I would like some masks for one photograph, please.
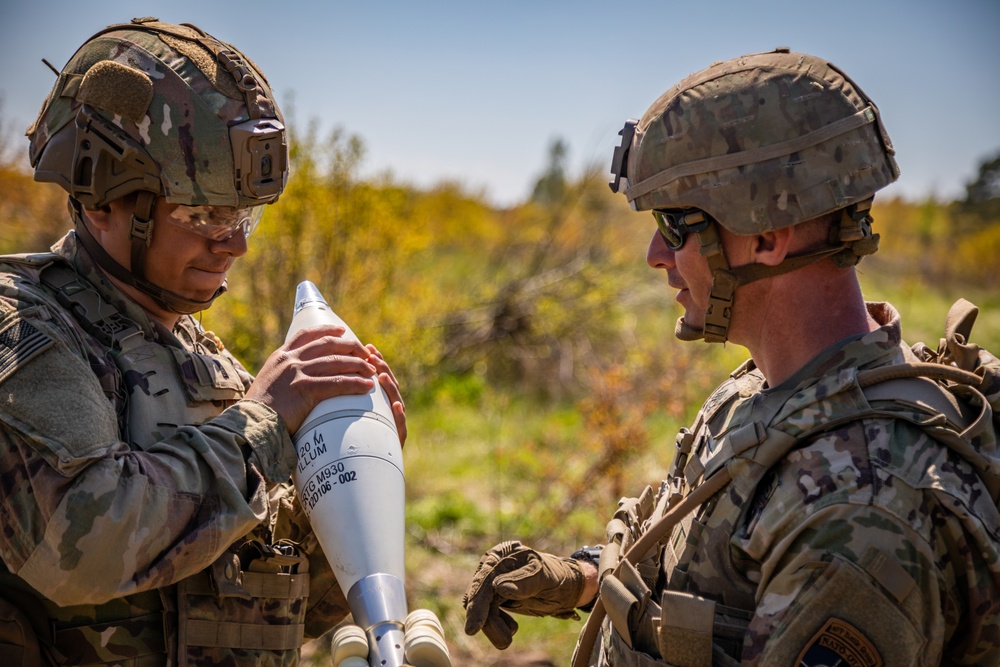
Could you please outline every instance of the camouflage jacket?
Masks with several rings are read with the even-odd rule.
[[[778,387],[769,387],[750,361],[743,366],[707,400],[692,429],[681,431],[673,479],[661,485],[659,495],[625,501],[608,534],[638,532],[661,512],[666,499],[726,468],[733,480],[675,529],[667,544],[635,567],[623,567],[619,586],[601,586],[608,614],[596,663],[603,665],[833,665],[1000,665],[1000,510],[990,492],[1000,480],[1000,456],[995,443],[975,454],[977,466],[911,421],[890,416],[858,388],[857,373],[914,359],[901,340],[898,314],[889,304],[869,304],[869,310],[882,327],[831,347]],[[770,445],[781,449],[777,464],[762,466],[754,461]],[[908,397],[887,397],[893,404]]]
[[[241,399],[252,378],[213,336],[187,315],[169,332],[105,279],[71,233],[53,247],[56,256],[0,259],[0,508],[2,514],[0,600],[12,600],[32,621],[44,654],[55,662],[100,664],[156,654],[163,660],[145,664],[228,661],[232,664],[286,664],[296,661],[302,638],[253,640],[264,646],[282,644],[284,650],[242,650],[243,639],[220,639],[219,613],[235,624],[286,624],[307,610],[251,599],[259,577],[239,570],[309,572],[308,577],[284,577],[300,590],[306,582],[309,613],[304,622],[304,636],[318,636],[346,616],[346,603],[288,482],[296,456],[290,437],[279,416],[264,404]],[[198,650],[177,656],[178,626],[190,639],[198,633],[212,635]],[[289,552],[308,555],[279,557],[266,566],[260,552],[275,543],[295,544]],[[48,281],[51,263],[64,267],[55,273],[70,284],[54,289]],[[180,396],[166,410],[155,403],[169,391]],[[122,349],[110,349],[108,336],[123,340]],[[65,295],[82,291],[90,300]],[[305,606],[289,598],[283,605]],[[163,415],[180,410],[179,419]],[[259,627],[249,634],[266,635]]]

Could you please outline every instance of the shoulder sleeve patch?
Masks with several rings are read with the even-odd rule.
[[[905,607],[857,563],[839,554],[832,554],[830,561],[814,561],[800,569],[796,576],[782,575],[773,578],[767,596],[783,598],[773,615],[765,605],[759,606],[748,637],[760,637],[758,645],[744,647],[744,658],[755,657],[761,665],[793,665],[797,667],[883,667],[887,665],[918,665],[933,637],[940,612],[924,600],[932,599],[930,593],[923,595],[918,587],[908,594]],[[889,541],[882,526],[865,533],[861,526],[868,515],[862,512],[855,517],[851,529],[858,544],[870,543],[882,539]]]
[[[795,664],[801,667],[822,667],[832,665],[841,665],[852,667],[883,667],[884,661],[873,643],[860,631],[851,624],[832,617],[816,634],[799,655]]]
[[[11,322],[0,331],[0,383],[20,367],[54,344],[50,337],[33,326],[27,321],[18,319]]]

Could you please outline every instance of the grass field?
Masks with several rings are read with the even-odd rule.
[[[582,622],[519,617],[520,629],[510,650],[496,651],[482,635],[465,636],[462,597],[484,550],[501,540],[516,539],[554,553],[567,554],[583,544],[599,542],[618,499],[606,479],[594,478],[571,510],[556,511],[571,489],[587,483],[578,477],[601,451],[585,444],[589,436],[583,401],[555,403],[535,399],[527,393],[500,389],[474,377],[448,380],[433,388],[418,388],[408,405],[410,437],[405,449],[408,488],[407,541],[408,588],[411,606],[431,608],[443,621],[455,665],[568,665]],[[617,484],[625,495],[636,495],[645,484],[656,484],[666,473],[671,460],[674,434],[699,407],[693,396],[703,396],[747,355],[743,347],[688,346],[691,355],[702,361],[685,380],[690,386],[673,386],[659,396],[667,403],[683,395],[691,403],[679,409],[650,409],[643,414],[641,440],[618,475]],[[867,298],[890,301],[903,313],[904,337],[910,344],[922,340],[933,348],[943,332],[945,314],[958,294],[902,283],[874,261],[861,275]],[[676,359],[676,344],[657,333],[671,330],[676,313],[666,297],[642,317],[635,344],[650,360],[662,355]],[[982,308],[972,341],[1000,350],[1000,311],[995,293],[961,293]]]

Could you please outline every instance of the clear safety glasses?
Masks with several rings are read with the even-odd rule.
[[[196,206],[178,205],[168,218],[171,223],[214,241],[226,240],[241,232],[248,238],[259,223],[263,213],[264,205],[250,207]]]
[[[702,211],[696,209],[674,210],[655,209],[651,211],[656,221],[658,229],[665,241],[668,248],[673,251],[679,250],[684,244],[688,233],[695,233],[703,231],[708,227],[710,220]]]

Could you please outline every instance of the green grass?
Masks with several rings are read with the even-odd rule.
[[[579,398],[557,402],[537,400],[524,391],[490,385],[479,374],[441,379],[433,386],[417,388],[408,395],[409,438],[404,451],[407,480],[407,582],[411,607],[431,608],[443,621],[454,665],[568,665],[582,622],[516,616],[521,627],[510,650],[499,652],[481,635],[465,636],[462,597],[483,552],[499,541],[533,536],[530,545],[565,555],[585,543],[599,543],[620,495],[637,495],[646,483],[654,484],[666,474],[672,454],[674,433],[690,420],[709,391],[748,355],[742,346],[682,345],[672,339],[676,310],[666,294],[652,297],[637,309],[629,349],[637,367],[669,368],[681,365],[687,369],[679,382],[665,390],[662,404],[644,413],[645,441],[620,478],[620,494],[605,480],[596,478],[569,514],[554,516],[552,508],[565,498],[566,488],[594,459]],[[972,339],[994,350],[1000,349],[1000,312],[997,295],[985,290],[936,289],[891,279],[875,265],[860,274],[867,299],[891,301],[902,313],[905,339],[911,344],[921,340],[935,348],[951,303],[961,295],[983,308]],[[669,405],[672,401],[682,403],[678,410]]]
[[[912,278],[897,279],[889,275],[879,264],[874,264],[870,270],[860,270],[860,276],[866,299],[891,302],[900,312],[903,326],[903,339],[911,345],[921,341],[935,349],[939,339],[944,336],[945,319],[951,305],[961,297],[979,306],[980,312],[972,331],[971,341],[996,353],[1000,348],[1000,291],[967,285],[957,285],[933,287]]]

